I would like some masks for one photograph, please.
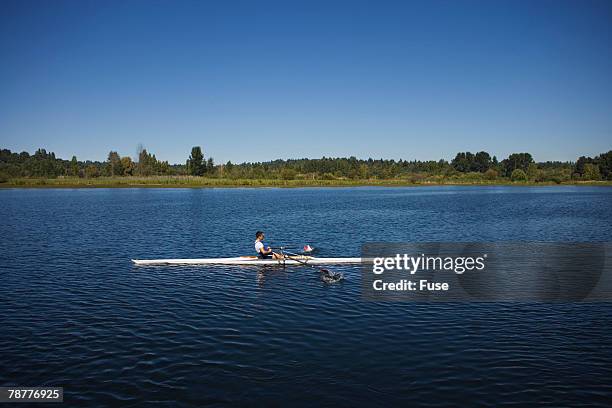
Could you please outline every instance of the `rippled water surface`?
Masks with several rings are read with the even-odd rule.
[[[358,266],[335,267],[346,275],[342,283],[327,284],[310,268],[204,267],[134,267],[129,259],[233,256],[252,253],[254,231],[263,228],[270,243],[313,244],[322,256],[358,256],[361,243],[373,241],[612,241],[612,188],[569,187],[424,187],[412,188],[280,189],[184,189],[0,190],[0,316],[0,385],[64,386],[66,402],[73,406],[177,406],[240,404],[370,406],[560,406],[609,405],[612,400],[612,303],[579,304],[405,303],[363,301]]]

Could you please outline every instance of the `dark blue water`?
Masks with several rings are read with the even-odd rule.
[[[0,190],[0,269],[1,279],[0,385],[64,386],[67,406],[173,406],[240,405],[433,406],[609,406],[612,399],[612,303],[563,303],[559,304],[421,303],[370,302],[362,299],[358,266],[335,267],[346,275],[343,282],[330,285],[322,282],[317,272],[307,268],[173,267],[134,267],[129,259],[232,256],[252,253],[254,230],[263,229],[271,243],[315,245],[321,256],[358,256],[361,244],[370,241],[612,241],[612,188],[579,187],[518,188],[514,187],[425,187],[415,188],[291,189],[164,189]]]

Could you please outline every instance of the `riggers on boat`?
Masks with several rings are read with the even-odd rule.
[[[211,258],[189,259],[168,259],[146,260],[131,260],[137,265],[208,265],[281,265],[324,265],[347,264],[359,264],[363,261],[359,257],[348,258],[321,258],[299,255],[301,256],[287,256],[283,259],[262,259],[255,256],[244,256],[228,258]]]

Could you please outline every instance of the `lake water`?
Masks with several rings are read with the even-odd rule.
[[[327,284],[310,268],[170,267],[134,267],[129,259],[233,256],[253,253],[254,231],[265,230],[268,243],[316,246],[320,256],[359,256],[361,243],[379,241],[565,241],[612,242],[612,188],[572,187],[423,187],[415,188],[267,189],[32,189],[0,190],[0,316],[0,385],[63,386],[68,406],[177,406],[233,405],[268,405],[405,406],[609,406],[612,396],[612,303],[410,303],[365,301],[361,295],[359,266],[334,267],[346,277],[341,283]]]

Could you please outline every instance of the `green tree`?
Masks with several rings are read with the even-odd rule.
[[[578,158],[574,167],[574,173],[577,173],[581,178],[584,174],[586,164],[590,164],[594,163],[594,160],[590,157],[589,157],[582,156]]]
[[[139,161],[137,167],[136,167],[138,175],[145,176],[149,176],[157,174],[163,174],[166,169],[166,167],[163,162],[158,161],[155,155],[147,152],[146,149],[142,149],[139,154]]]
[[[295,170],[288,168],[283,168],[280,173],[280,177],[284,180],[290,180],[295,179],[295,178],[297,174]]]
[[[73,155],[70,162],[70,175],[75,176],[79,176],[79,165],[76,156]]]
[[[471,171],[481,172],[485,172],[492,167],[492,161],[490,155],[484,151],[480,151],[474,156],[474,160],[471,167]]]
[[[121,166],[123,170],[123,174],[121,175],[127,176],[131,176],[133,175],[135,170],[135,166],[131,158],[127,156],[121,158]]]
[[[612,150],[605,153],[603,153],[596,158],[596,161],[600,171],[603,178],[607,180],[612,180]]]
[[[213,158],[211,157],[207,160],[206,165],[206,173],[213,175],[215,171],[215,167]]]
[[[474,164],[474,155],[470,152],[459,152],[456,156],[451,162],[451,166],[456,170],[460,172],[467,172],[471,171]]]
[[[157,163],[157,170],[158,174],[167,175],[165,174],[170,174],[171,170],[170,166],[168,162],[169,161],[162,161]]]
[[[92,164],[89,164],[85,169],[85,176],[88,178],[92,178],[100,176],[98,167]]]
[[[234,166],[232,162],[230,161],[228,161],[223,167],[223,172],[222,176],[224,177],[231,178],[233,177],[234,170]]]
[[[364,180],[369,178],[369,175],[368,166],[364,164],[361,164],[359,167],[359,174],[358,178]]]
[[[152,156],[148,153],[146,149],[142,148],[139,152],[138,157],[137,171],[138,175],[144,176],[148,176],[152,175],[153,171],[153,160]]]
[[[502,161],[502,165],[504,169],[506,176],[511,176],[515,169],[519,169],[526,173],[528,169],[529,164],[533,163],[534,161],[530,153],[513,153],[506,159]]]
[[[601,178],[601,174],[598,165],[590,163],[585,163],[584,166],[584,171],[582,177],[586,180],[600,180]]]
[[[123,175],[123,170],[120,156],[119,155],[116,151],[110,151],[107,159],[110,176]]]
[[[200,146],[194,146],[191,151],[191,155],[187,161],[187,166],[189,174],[196,176],[202,176],[205,170],[204,157]]]
[[[538,168],[536,164],[534,163],[530,163],[528,166],[526,173],[529,180],[533,180],[537,179],[538,175]]]

